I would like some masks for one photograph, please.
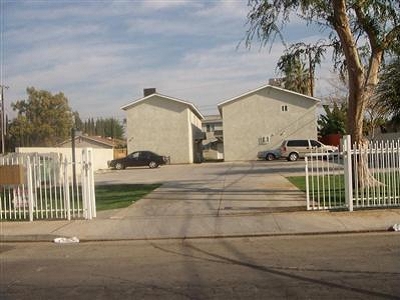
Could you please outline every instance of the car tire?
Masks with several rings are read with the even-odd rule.
[[[115,165],[115,169],[120,170],[125,169],[125,167],[122,163],[118,163]]]
[[[157,168],[158,166],[157,162],[153,161],[150,161],[148,166],[150,167],[148,168],[154,169],[152,168]]]
[[[297,161],[299,157],[299,155],[297,153],[293,152],[289,154],[288,159],[290,161]]]
[[[271,153],[268,153],[265,158],[268,162],[269,161],[275,160],[275,155]]]

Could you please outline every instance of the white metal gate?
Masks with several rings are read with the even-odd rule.
[[[63,219],[80,218],[91,219],[96,216],[94,181],[92,165],[92,157],[93,153],[91,148],[82,149],[82,160],[74,164],[56,153],[42,154],[13,154],[0,157],[0,166],[21,166],[23,181],[17,184],[2,184],[0,181],[0,220],[28,220],[32,221],[36,219]]]
[[[347,209],[351,211],[355,208],[400,207],[400,141],[375,142],[371,142],[366,145],[361,145],[351,144],[350,136],[345,136],[341,142],[341,147],[342,151],[337,153],[315,153],[307,154],[305,159],[306,167],[306,178],[307,210],[333,209]]]

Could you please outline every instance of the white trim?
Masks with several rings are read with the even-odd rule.
[[[295,92],[289,90],[274,86],[269,85],[265,85],[235,97],[229,99],[222,102],[218,104],[218,109],[219,109],[221,116],[222,114],[222,107],[231,102],[237,101],[241,98],[257,92],[263,89],[264,89],[268,88],[277,90],[283,92],[288,93],[306,98],[307,99],[317,102],[320,102],[321,100],[314,97],[309,96]]]
[[[172,101],[178,102],[186,105],[202,120],[204,120],[204,117],[201,112],[197,109],[195,105],[189,102],[182,100],[157,93],[154,93],[148,96],[134,101],[119,108],[125,111],[134,106],[155,96],[156,96]]]

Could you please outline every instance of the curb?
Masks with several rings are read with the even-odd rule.
[[[248,234],[240,234],[236,235],[232,234],[218,235],[196,236],[178,237],[180,236],[164,237],[133,238],[79,238],[79,243],[92,242],[107,242],[130,241],[152,241],[175,240],[186,240],[209,239],[222,239],[226,238],[230,239],[237,238],[250,238],[273,237],[298,236],[308,236],[327,235],[350,234],[386,233],[396,232],[385,229],[371,229],[369,230],[354,230],[344,231],[312,232],[294,232],[272,233]],[[32,235],[4,236],[0,236],[1,243],[45,242],[49,242],[53,243],[55,238],[64,237],[59,235],[49,235],[44,234],[40,235]]]
[[[1,243],[10,242],[47,242],[52,241],[59,236],[55,235],[45,234],[38,234],[36,235],[0,235],[0,241]]]

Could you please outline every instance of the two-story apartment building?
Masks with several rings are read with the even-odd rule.
[[[203,141],[203,156],[204,160],[223,160],[223,124],[222,119],[220,115],[210,115],[204,117],[202,124],[202,129],[205,134],[205,138]]]
[[[144,89],[144,97],[120,108],[126,111],[127,127],[127,142],[128,152],[143,150],[149,150],[159,154],[170,157],[170,162],[175,164],[201,162],[202,160],[202,143],[203,138],[202,125],[203,116],[200,112],[192,103],[157,93],[155,89]]]
[[[319,100],[315,98],[270,85],[266,85],[220,103],[218,106],[223,122],[224,161],[253,160],[257,159],[257,153],[264,150],[278,148],[284,139],[295,138],[300,138],[317,139],[316,111]]]
[[[221,102],[218,106],[220,114],[204,117],[192,103],[157,93],[155,89],[145,90],[144,97],[122,107],[127,113],[127,138],[128,152],[140,150],[148,150],[171,157],[171,163],[187,163],[200,162],[204,160],[223,160],[228,161],[255,160],[259,151],[278,148],[284,139],[295,138],[317,139],[317,111],[318,99],[270,85],[265,85],[228,100]]]

